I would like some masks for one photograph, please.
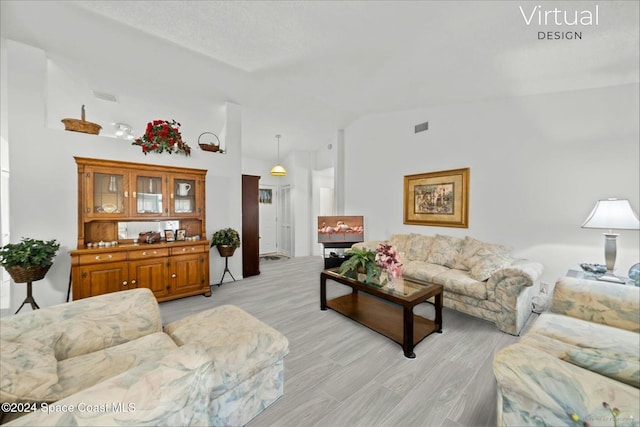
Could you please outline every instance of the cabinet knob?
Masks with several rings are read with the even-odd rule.
[[[177,276],[174,272],[171,276],[172,278],[176,278]]]
[[[124,280],[122,284],[124,285],[122,286],[127,286],[128,284],[129,283],[125,280],[125,282]]]
[[[127,198],[128,198],[128,191],[125,191],[124,193],[124,197]],[[134,192],[134,196],[135,198],[135,194]]]
[[[107,255],[107,256],[103,258],[101,255],[98,255],[94,258],[97,260],[107,260],[112,259],[113,256],[111,254]]]
[[[135,279],[131,281],[131,284],[134,285],[136,284],[136,280]]]

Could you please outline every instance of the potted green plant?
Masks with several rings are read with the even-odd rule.
[[[216,246],[221,256],[225,257],[232,256],[236,248],[240,247],[241,243],[239,233],[235,229],[231,228],[225,228],[215,232],[212,236],[210,246],[212,247]]]
[[[16,283],[23,283],[42,280],[53,263],[53,260],[60,246],[55,239],[46,241],[29,238],[22,238],[21,242],[13,244],[7,244],[0,248],[0,265],[7,270]]]
[[[360,274],[366,275],[365,282],[372,283],[380,277],[381,269],[375,262],[376,252],[374,251],[363,248],[352,248],[345,252],[345,256],[350,257],[341,264],[339,272],[342,275],[348,275],[355,278]]]

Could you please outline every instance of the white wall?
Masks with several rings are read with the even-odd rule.
[[[187,140],[193,150],[190,157],[154,153],[144,156],[139,148],[127,141],[67,131],[45,127],[46,105],[47,58],[44,51],[11,41],[6,41],[3,51],[7,57],[8,112],[11,172],[10,193],[11,210],[10,215],[12,241],[17,241],[21,237],[32,237],[46,240],[56,238],[61,244],[61,248],[46,278],[34,284],[34,297],[41,307],[63,302],[66,297],[70,268],[69,251],[75,249],[77,233],[77,174],[73,156],[78,156],[207,169],[207,238],[217,229],[230,226],[239,229],[241,225],[241,120],[240,107],[234,104],[226,104],[224,137],[228,153],[224,155],[199,150],[195,141]],[[159,105],[150,100],[148,104],[149,119],[157,119],[156,111],[168,111],[175,120],[189,123],[189,132],[197,134],[210,128],[210,124],[199,121],[189,121],[189,117],[200,117],[187,110],[173,111],[170,105]],[[223,268],[223,261],[215,251],[211,251],[211,283],[218,281]],[[25,286],[12,284],[11,307],[16,308],[25,296]],[[235,277],[241,277],[241,257],[234,257],[228,261]],[[79,107],[83,103],[78,100],[71,100]]]
[[[639,207],[639,90],[638,84],[507,99],[367,116],[347,128],[345,134],[345,215],[365,215],[367,239],[384,239],[395,233],[447,234],[457,236],[469,235],[485,241],[514,246],[516,255],[540,261],[546,266],[542,281],[552,284],[570,268],[581,262],[604,262],[604,241],[600,230],[580,229],[596,200],[609,197],[628,198],[636,212]],[[470,167],[469,229],[403,225],[403,175],[460,168]],[[623,274],[639,259],[638,231],[622,230],[618,239],[617,272]],[[414,134],[414,125],[429,120],[429,131]]]

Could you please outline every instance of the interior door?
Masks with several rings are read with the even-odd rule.
[[[259,216],[260,220],[259,224],[260,238],[259,244],[260,246],[260,255],[277,253],[277,187],[273,185],[260,185],[259,192]]]
[[[248,277],[260,274],[259,265],[259,182],[260,176],[242,175],[242,222],[241,245],[243,264],[243,277]]]
[[[285,185],[280,188],[278,205],[279,211],[278,215],[279,223],[279,241],[280,243],[279,252],[290,257],[294,256],[293,245],[294,230],[293,225],[293,216],[291,206],[291,189],[290,185]]]

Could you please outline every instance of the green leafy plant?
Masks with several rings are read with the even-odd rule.
[[[339,272],[342,275],[349,275],[356,278],[359,271],[366,275],[365,282],[372,283],[375,279],[379,279],[381,271],[380,267],[376,264],[376,252],[366,249],[352,248],[345,252],[345,256],[350,257],[341,264]]]
[[[190,146],[183,141],[179,128],[182,125],[174,120],[170,121],[164,120],[155,120],[148,123],[144,135],[134,140],[131,144],[141,146],[142,150],[145,155],[149,152],[154,152],[161,153],[166,150],[170,155],[174,152],[189,156],[191,152]]]
[[[218,246],[231,246],[236,248],[240,246],[241,243],[239,233],[235,229],[231,228],[225,228],[215,232],[212,236],[211,241],[211,247]]]
[[[6,269],[13,267],[20,267],[26,270],[36,267],[45,267],[53,264],[53,260],[60,246],[55,239],[49,241],[45,241],[28,238],[22,238],[21,243],[7,244],[0,249],[0,265]]]

